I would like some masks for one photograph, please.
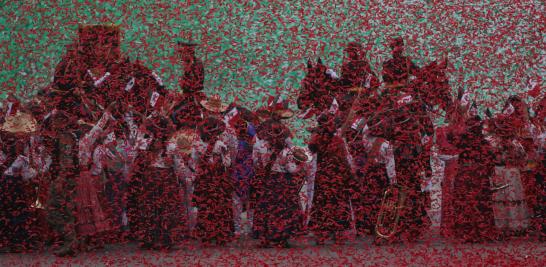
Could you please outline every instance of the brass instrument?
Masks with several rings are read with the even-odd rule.
[[[502,185],[496,185],[491,188],[491,191],[494,192],[504,189],[510,186],[510,184],[506,184]]]
[[[407,195],[407,191],[402,186],[398,185],[391,185],[385,192],[378,215],[376,224],[375,229],[376,235],[381,238],[388,239],[395,235],[398,230],[400,217],[400,213],[404,206],[406,199]]]

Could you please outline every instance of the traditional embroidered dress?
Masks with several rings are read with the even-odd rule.
[[[129,212],[129,220],[133,227],[134,235],[144,248],[151,248],[158,249],[171,247],[178,238],[176,230],[178,226],[184,227],[186,219],[183,204],[183,187],[175,173],[175,168],[173,158],[174,149],[167,149],[169,146],[165,140],[169,137],[174,127],[167,118],[160,118],[153,123],[147,124],[146,128],[150,135],[154,138],[149,148],[138,155],[135,161],[134,171],[131,178],[130,197],[134,209]]]
[[[356,170],[361,174],[362,180],[359,181],[358,200],[352,204],[355,211],[356,228],[359,233],[373,234],[384,193],[390,183],[390,180],[394,179],[396,173],[394,168],[395,166],[393,151],[389,142],[384,139],[379,137],[367,136],[366,148],[367,160],[360,170]]]
[[[2,148],[0,154],[0,172],[1,170],[0,186],[2,194],[0,194],[0,233],[0,250],[6,250],[14,252],[18,252],[31,249],[36,238],[31,236],[32,216],[30,207],[35,199],[33,187],[30,182],[37,174],[37,172],[30,163],[30,157],[28,145],[29,138],[28,134],[22,134],[8,133],[0,130],[0,139],[2,143]]]
[[[468,128],[457,139],[456,143],[460,151],[458,162],[459,167],[454,181],[453,202],[453,208],[455,212],[454,221],[451,225],[452,236],[460,240],[467,242],[478,242],[491,240],[496,238],[496,232],[494,228],[494,218],[492,204],[492,194],[490,182],[490,178],[494,173],[494,157],[492,153],[492,148],[482,135],[482,128],[478,124],[480,123],[478,119],[470,118],[466,124]]]
[[[279,156],[275,157],[270,157],[270,159],[276,158],[274,163],[265,165],[272,168],[269,177],[257,177],[257,179],[263,179],[261,184],[264,194],[258,199],[255,214],[255,218],[262,218],[263,228],[261,230],[263,234],[263,238],[272,244],[282,244],[299,231],[302,225],[303,216],[299,201],[299,191],[303,184],[303,180],[304,176],[300,173],[299,164],[290,156],[288,147],[279,152]]]
[[[170,247],[178,237],[175,234],[175,229],[180,226],[185,227],[186,218],[183,205],[183,195],[180,189],[180,184],[174,172],[174,168],[172,160],[172,155],[168,155],[162,151],[160,152],[145,151],[138,156],[136,160],[135,179],[139,179],[141,187],[137,205],[140,211],[139,219],[131,221],[138,224],[136,236],[143,246],[150,246],[155,248]]]
[[[453,209],[453,201],[454,179],[458,170],[458,157],[460,152],[455,145],[453,139],[457,133],[456,130],[457,125],[448,125],[436,129],[436,141],[439,151],[439,157],[444,163],[443,178],[441,184],[442,199],[441,202],[441,231],[444,236],[448,236],[456,215],[455,211]]]
[[[225,123],[237,138],[237,143],[236,152],[234,156],[234,161],[231,167],[231,175],[235,185],[234,204],[235,230],[239,234],[243,229],[241,224],[243,211],[247,211],[247,218],[250,218],[249,214],[252,213],[248,210],[249,192],[250,183],[253,178],[254,174],[252,155],[254,141],[254,137],[256,133],[254,126],[251,121],[247,121],[249,118],[243,118],[244,114],[239,112],[239,108],[244,112],[251,112],[249,111],[245,111],[241,108],[235,107],[225,115]]]
[[[225,130],[225,125],[222,120],[214,118],[210,118],[206,120],[201,132],[201,139],[198,143],[196,149],[197,157],[199,160],[197,171],[197,178],[195,182],[194,196],[194,200],[198,209],[198,213],[196,231],[197,236],[204,242],[209,243],[215,240],[217,245],[226,243],[232,238],[234,230],[233,209],[233,196],[234,188],[233,181],[229,175],[228,168],[231,167],[233,150],[228,147],[233,139]]]
[[[498,228],[503,230],[520,231],[529,227],[530,221],[530,215],[526,200],[526,196],[521,174],[522,167],[526,165],[526,154],[524,148],[514,135],[503,131],[510,129],[512,124],[508,121],[510,117],[504,117],[502,116],[497,119],[498,128],[496,132],[499,138],[497,145],[497,162],[495,168],[495,174],[493,178],[493,185],[498,186],[508,184],[509,186],[504,189],[498,191],[493,194],[495,217],[495,223]]]
[[[106,112],[94,127],[79,140],[79,153],[80,175],[76,182],[76,194],[75,199],[77,216],[76,221],[77,224],[76,229],[78,235],[87,236],[92,236],[110,229],[110,226],[99,200],[99,189],[101,185],[100,177],[92,174],[92,152],[95,146],[95,142],[102,133],[102,128],[104,128],[109,118],[110,114]]]
[[[279,246],[287,246],[288,239],[299,231],[303,224],[303,214],[300,204],[299,193],[304,183],[305,173],[302,168],[306,162],[297,161],[294,157],[291,143],[287,143],[286,139],[289,134],[288,129],[278,121],[269,120],[264,122],[274,128],[270,133],[262,133],[263,140],[258,137],[254,148],[253,156],[257,174],[253,182],[252,191],[254,192],[253,199],[256,204],[254,219],[254,228],[257,232],[264,246],[274,245]],[[278,140],[273,141],[276,137]]]
[[[332,233],[337,234],[349,228],[351,214],[349,201],[350,191],[354,186],[351,170],[348,160],[348,155],[342,138],[335,134],[336,128],[332,117],[325,122],[320,122],[319,126],[320,130],[312,135],[309,144],[310,151],[317,154],[317,169],[314,186],[313,210],[311,210],[309,226],[310,230],[314,231],[321,243]]]
[[[76,185],[76,181],[79,174],[78,153],[78,132],[75,118],[62,111],[58,111],[50,117],[51,131],[45,134],[52,134],[55,140],[51,168],[50,168],[53,179],[50,185],[49,197],[47,206],[48,212],[48,221],[57,236],[62,239],[63,245],[57,252],[60,256],[69,253],[73,253],[76,248],[77,243],[75,225],[76,221],[75,214],[74,196]]]

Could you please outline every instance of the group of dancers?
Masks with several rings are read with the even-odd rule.
[[[177,42],[177,48],[185,71],[179,81],[181,92],[167,91],[158,75],[141,64],[122,57],[120,49],[120,28],[109,25],[83,25],[78,28],[78,40],[70,45],[55,71],[53,82],[28,101],[21,101],[11,93],[2,105],[0,136],[1,141],[0,162],[0,251],[18,252],[54,246],[57,256],[73,255],[78,251],[95,249],[107,243],[138,241],[142,248],[159,249],[172,248],[186,239],[195,238],[206,244],[224,245],[245,232],[244,221],[250,222],[251,236],[259,240],[262,247],[289,247],[289,238],[313,232],[317,245],[332,240],[343,243],[346,231],[354,228],[359,236],[375,236],[375,244],[417,240],[431,226],[427,210],[431,207],[430,185],[435,157],[443,161],[441,232],[447,238],[469,242],[479,242],[535,233],[544,241],[544,200],[546,99],[537,86],[529,92],[537,99],[533,112],[520,96],[511,96],[500,113],[495,115],[488,110],[484,119],[462,89],[453,98],[446,74],[446,60],[419,68],[403,55],[403,40],[395,37],[391,43],[392,58],[383,64],[382,82],[370,68],[360,43],[348,43],[340,76],[318,59],[316,63],[309,60],[297,102],[299,112],[292,111],[284,99],[274,96],[262,107],[253,111],[238,103],[224,104],[219,95],[206,96],[204,92],[204,64],[195,56],[196,42]],[[286,120],[296,116],[317,126],[306,129],[312,134],[304,146],[296,146]],[[446,125],[435,127],[432,120],[443,109]]]

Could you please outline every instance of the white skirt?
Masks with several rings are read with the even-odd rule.
[[[521,230],[528,228],[530,223],[530,213],[525,198],[525,192],[521,180],[519,169],[513,167],[509,168],[502,166],[496,166],[493,181],[494,186],[509,184],[509,186],[503,189],[496,191],[493,195],[493,206],[495,218],[495,226],[500,229]]]

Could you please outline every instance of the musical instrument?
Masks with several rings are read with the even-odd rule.
[[[392,185],[385,191],[384,195],[378,215],[376,224],[375,229],[376,235],[381,238],[388,239],[395,235],[398,230],[400,217],[400,213],[404,206],[406,200],[407,194],[407,190],[399,185]]]
[[[510,186],[510,184],[503,184],[505,185],[495,186],[490,189],[490,190],[494,192],[504,189]]]
[[[365,91],[368,89],[364,87],[352,87],[347,90],[350,92],[356,92],[361,93],[359,92]]]
[[[307,162],[310,158],[307,154],[303,148],[295,146],[290,151],[290,152],[297,161],[302,162]]]
[[[385,83],[384,88],[392,89],[396,89],[401,88],[406,86],[406,84],[402,83],[388,83],[390,84],[386,84]]]

